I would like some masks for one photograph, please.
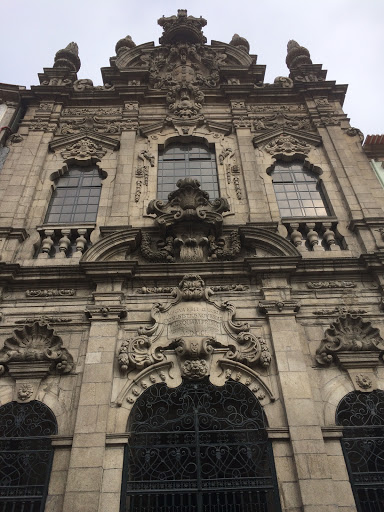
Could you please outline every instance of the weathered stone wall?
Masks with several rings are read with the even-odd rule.
[[[124,450],[129,441],[128,422],[134,403],[152,385],[163,381],[172,389],[186,379],[208,378],[220,387],[230,378],[247,386],[264,408],[273,447],[281,505],[283,512],[356,512],[356,507],[340,442],[343,429],[335,424],[336,407],[344,396],[354,390],[367,392],[384,388],[382,299],[383,295],[384,192],[362,149],[360,131],[351,127],[342,109],[345,87],[326,81],[326,71],[308,61],[299,68],[290,68],[290,77],[277,77],[273,84],[263,84],[264,69],[248,51],[243,39],[204,46],[200,27],[193,37],[198,38],[186,57],[182,45],[154,47],[123,39],[109,68],[103,68],[104,86],[95,88],[90,80],[77,80],[79,64],[74,47],[63,49],[64,65],[44,69],[40,85],[20,94],[25,113],[0,173],[0,402],[39,400],[51,408],[58,421],[58,435],[53,436],[54,457],[45,511],[54,512],[119,512]],[[221,200],[209,201],[197,184],[184,180],[175,193],[176,202],[148,203],[156,198],[159,150],[176,141],[183,143],[203,142],[215,151]],[[43,223],[56,183],[72,164],[96,164],[103,178],[97,221],[88,225],[51,225]],[[319,177],[332,213],[327,217],[281,219],[270,173],[278,161],[299,161]],[[21,329],[36,329],[24,344],[19,341],[17,357],[5,342]],[[200,250],[185,249],[184,258],[177,245],[185,234]],[[339,321],[341,345],[335,348],[329,329]],[[351,332],[357,345],[351,345],[346,331]],[[68,354],[67,369],[63,368],[63,354]],[[56,356],[41,350],[54,347]],[[191,79],[185,78],[185,58]],[[29,389],[26,399],[19,389]]]

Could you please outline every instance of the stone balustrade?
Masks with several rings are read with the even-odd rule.
[[[301,252],[305,252],[310,251],[314,252],[331,251],[339,251],[345,248],[343,238],[337,231],[337,220],[319,220],[307,218],[299,221],[284,221],[283,223],[287,229],[288,233],[288,238],[295,247]]]
[[[58,258],[80,258],[90,245],[90,235],[95,227],[66,227],[44,227],[38,229],[41,238],[41,242],[37,254],[37,259]]]

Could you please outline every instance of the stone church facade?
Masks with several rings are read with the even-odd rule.
[[[75,42],[56,53],[53,68],[45,68],[31,90],[2,86],[3,110],[14,126],[1,132],[3,166],[0,172],[0,458],[0,507],[3,512],[236,512],[370,512],[384,509],[384,369],[383,364],[384,192],[362,148],[362,132],[351,126],[342,106],[347,87],[328,80],[321,65],[313,64],[307,49],[290,40],[286,60],[290,75],[264,83],[265,68],[250,51],[248,41],[236,33],[230,43],[207,42],[202,31],[206,21],[179,10],[177,15],[158,20],[164,31],[158,46],[151,43],[136,45],[129,36],[118,41],[109,67],[102,68],[103,87],[76,76],[81,64]]]

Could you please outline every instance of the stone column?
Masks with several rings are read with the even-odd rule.
[[[111,284],[99,283],[94,294],[95,305],[88,309],[91,323],[76,421],[64,500],[63,512],[96,512],[101,509],[101,499],[108,412],[110,407],[113,377],[113,365],[120,318],[125,312],[122,303],[121,283],[118,287],[116,281]]]
[[[282,400],[285,407],[292,447],[293,459],[296,469],[303,512],[336,512],[338,508],[333,487],[331,468],[328,461],[322,433],[315,407],[307,368],[300,344],[300,334],[295,316],[299,308],[299,304],[289,298],[290,289],[285,278],[277,278],[266,282],[263,290],[266,300],[260,302],[259,307],[267,316],[269,322],[275,355]]]

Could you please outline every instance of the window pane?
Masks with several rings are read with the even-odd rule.
[[[329,214],[325,201],[319,188],[318,178],[315,174],[304,168],[302,162],[279,162],[275,167],[272,176],[272,180],[281,216],[316,216]]]
[[[86,168],[73,168],[69,170],[68,174],[60,178],[56,184],[56,189],[52,196],[46,217],[45,223],[70,223],[87,221],[86,216],[89,213],[92,217],[92,221],[96,220],[96,215],[98,206],[101,188],[101,181],[97,167]],[[88,211],[90,205],[91,209],[90,214]]]
[[[202,189],[209,193],[211,198],[218,197],[218,182],[215,155],[214,151],[200,144],[170,144],[163,152],[159,152],[158,181],[158,187],[157,198],[166,200],[169,192],[177,189],[176,184],[178,180],[187,177],[199,180]]]

